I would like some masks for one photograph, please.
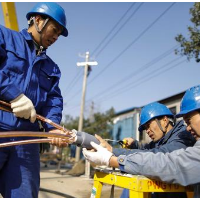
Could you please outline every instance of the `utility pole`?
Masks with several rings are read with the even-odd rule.
[[[94,103],[92,100],[91,104],[89,118],[89,122],[92,123],[94,122]]]
[[[81,62],[79,63],[78,61],[77,66],[83,66],[85,67],[84,72],[83,87],[81,103],[81,108],[79,122],[78,131],[82,131],[83,125],[83,121],[85,101],[86,87],[87,83],[88,69],[89,66],[93,66],[99,64],[95,61],[93,62],[89,62],[89,52],[86,52],[86,55],[85,62]],[[77,163],[80,159],[81,147],[76,147],[76,153],[75,160]],[[86,164],[87,165],[88,165],[87,161]],[[87,171],[84,172],[87,173],[88,169]]]

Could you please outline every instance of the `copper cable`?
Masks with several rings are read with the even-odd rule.
[[[34,132],[28,131],[24,132],[20,131],[9,132],[0,132],[0,138],[11,137],[46,137],[59,138],[63,139],[67,142],[71,143],[74,137],[74,135],[72,132],[72,131],[66,129],[58,124],[55,123],[51,120],[40,115],[36,114],[36,118],[41,121],[44,122],[45,122],[51,125],[57,129],[63,131],[63,134],[54,133],[46,132]],[[12,142],[4,143],[0,144],[0,147],[13,146],[22,144],[35,143],[44,143],[49,142],[53,139],[31,139],[33,140],[28,140]],[[8,112],[12,112],[11,104],[4,101],[0,100],[0,109]]]
[[[70,136],[64,133],[62,134],[56,133],[44,132],[40,132],[24,131],[8,131],[4,132],[0,132],[0,138],[15,137],[46,137],[59,138],[66,139],[66,140],[70,139]]]
[[[0,143],[0,148],[11,146],[21,145],[35,143],[48,143],[52,141],[52,138],[60,138],[64,140],[65,142],[70,143],[71,143],[71,138],[69,138],[69,135],[63,134],[54,133],[44,132],[32,132],[26,131],[28,132],[17,131],[13,131],[15,132],[0,132],[0,138],[4,138],[21,137],[47,137],[49,138],[37,139],[32,139],[19,141],[15,141],[4,143]]]
[[[45,122],[51,125],[59,130],[60,130],[64,132],[72,132],[68,130],[62,126],[53,122],[53,121],[38,114],[36,114],[36,118],[41,121],[44,122]],[[12,112],[11,105],[10,103],[4,102],[5,101],[0,100],[0,109],[1,109],[8,112]]]
[[[52,139],[48,139],[48,138],[46,139],[33,139],[29,140],[17,141],[2,143],[0,143],[0,148],[12,146],[21,145],[27,144],[40,143],[47,143],[51,142]]]

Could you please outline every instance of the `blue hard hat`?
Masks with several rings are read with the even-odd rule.
[[[181,102],[180,111],[176,116],[178,118],[183,116],[184,115],[196,110],[200,110],[200,85],[192,87],[191,88],[187,90],[183,97]]]
[[[164,105],[157,102],[153,102],[155,103],[151,103],[143,107],[141,111],[140,118],[140,125],[138,129],[140,131],[144,130],[143,129],[143,127],[146,123],[155,118],[163,116],[171,116],[173,119],[174,115],[171,112],[169,108],[168,108]]]
[[[29,20],[32,15],[38,14],[45,15],[53,19],[54,20],[63,27],[63,30],[62,35],[66,37],[68,36],[68,31],[66,27],[66,17],[64,9],[59,5],[57,3],[51,2],[39,2],[34,6],[30,12],[28,12],[26,16],[27,20]]]

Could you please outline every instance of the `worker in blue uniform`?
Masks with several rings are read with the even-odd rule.
[[[118,168],[123,172],[131,174],[139,175],[143,175],[149,178],[156,179],[169,183],[178,184],[185,186],[192,185],[194,186],[194,197],[200,198],[200,178],[199,174],[200,170],[200,108],[200,84],[187,90],[182,99],[181,103],[180,112],[176,116],[177,118],[182,117],[187,125],[187,130],[192,134],[196,141],[193,147],[183,148],[169,152],[165,153],[161,152],[156,153],[150,152],[136,152],[131,154],[125,155],[121,155],[117,157],[111,152],[105,148],[93,142],[90,143],[96,151],[94,152],[87,150],[84,147],[83,152],[84,156],[90,161],[99,165],[105,165]]]
[[[59,124],[62,118],[63,100],[59,86],[59,81],[61,74],[59,67],[54,62],[46,53],[47,49],[57,40],[60,35],[67,37],[68,33],[66,26],[66,17],[64,9],[56,3],[50,2],[40,3],[36,4],[26,16],[29,27],[19,32],[11,30],[0,25],[0,99],[11,103],[13,113],[11,113],[0,110],[0,131],[39,131],[39,125],[36,119],[36,113],[41,115]],[[2,148],[0,150],[0,192],[4,198],[29,198],[38,197],[40,178],[39,174],[40,170],[39,151],[39,144],[30,144],[26,145]],[[55,128],[48,124],[42,123],[45,131],[60,133],[60,130],[54,130]],[[7,142],[21,140],[25,138],[1,138],[0,142]]]
[[[100,139],[100,142],[105,144],[103,145],[108,148],[115,156],[126,155],[132,154],[138,152],[151,152],[156,153],[161,152],[165,153],[167,152],[171,152],[175,150],[183,148],[184,149],[190,146],[193,146],[195,142],[195,138],[187,131],[185,126],[183,120],[182,120],[174,124],[174,116],[168,108],[164,105],[157,102],[155,102],[147,105],[142,108],[140,116],[140,122],[139,131],[146,131],[146,132],[152,140],[151,142],[147,144],[139,145],[138,141],[132,139],[132,143],[129,143],[129,147],[132,149],[113,148],[107,143]],[[182,192],[180,193],[153,193],[151,197],[164,198],[185,198],[187,194]],[[129,189],[124,189],[121,196],[123,198],[129,198]],[[130,138],[127,138],[128,141],[131,141]]]
[[[158,102],[154,102],[147,105],[142,108],[140,116],[140,122],[139,131],[145,131],[152,140],[150,143],[140,145],[138,141],[131,138],[125,138],[128,142],[128,147],[131,149],[129,150],[118,148],[113,148],[112,152],[117,156],[122,155],[126,155],[137,152],[151,152],[156,153],[161,152],[165,153],[167,152],[171,152],[178,149],[189,147],[194,145],[195,141],[194,137],[187,131],[185,126],[183,120],[182,120],[174,124],[174,116],[168,108],[164,105]],[[164,198],[186,198],[186,193],[181,192],[179,193],[153,193],[151,197]],[[129,198],[129,190],[124,189],[122,193],[121,198]]]

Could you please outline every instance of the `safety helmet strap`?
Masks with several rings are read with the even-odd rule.
[[[36,19],[34,15],[33,18],[32,16],[28,22],[28,24],[30,24],[32,20],[37,31],[40,35],[40,41],[38,45],[39,45],[38,54],[39,56],[40,54],[43,50],[44,48],[42,44],[42,34],[41,36],[42,31],[46,25],[49,20],[49,17],[47,17],[43,23],[42,27],[40,30],[36,22]]]
[[[166,126],[164,131],[163,128],[161,125],[160,121],[156,118],[155,120],[157,123],[157,124],[162,132],[163,132],[163,136],[166,134],[168,126],[169,126],[170,122],[169,120]]]

